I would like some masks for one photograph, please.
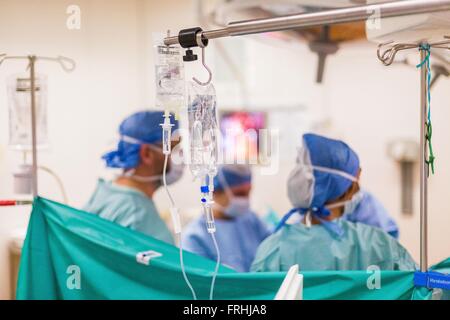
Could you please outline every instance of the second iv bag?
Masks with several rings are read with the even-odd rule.
[[[190,169],[194,176],[199,177],[203,177],[207,175],[211,176],[215,176],[219,150],[218,145],[218,131],[216,101],[216,94],[214,86],[211,84],[204,86],[199,85],[191,81],[188,86],[188,119],[190,140],[189,138]]]
[[[28,75],[15,75],[8,78],[7,84],[9,113],[9,145],[18,150],[31,150],[32,138],[31,115],[31,82]],[[36,132],[37,144],[39,147],[46,146],[48,142],[47,111],[47,77],[42,75],[37,75],[35,81],[35,103],[36,125]]]
[[[181,47],[170,47],[163,45],[157,45],[156,48],[155,78],[156,86],[156,104],[159,108],[179,114],[179,109],[185,104],[185,92],[184,69],[182,58],[183,52]]]

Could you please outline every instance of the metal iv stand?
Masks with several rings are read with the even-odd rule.
[[[431,137],[431,125],[429,122],[429,101],[431,85],[431,81],[429,65],[429,61],[432,48],[446,49],[450,50],[450,37],[444,36],[446,40],[430,44],[425,42],[414,43],[394,44],[391,42],[380,44],[377,51],[377,55],[379,59],[384,65],[388,66],[392,64],[398,51],[413,49],[419,49],[421,62],[417,67],[421,67],[420,84],[420,272],[414,273],[414,284],[418,287],[425,287],[429,289],[439,288],[449,290],[450,276],[442,273],[432,271],[428,271],[428,187],[429,165],[434,160],[429,158],[428,149]],[[382,47],[386,48],[382,53]]]
[[[37,171],[38,167],[37,162],[37,155],[36,118],[35,83],[36,79],[35,70],[35,65],[38,60],[58,62],[64,71],[71,72],[75,69],[76,65],[72,59],[63,56],[53,57],[43,57],[34,55],[22,56],[9,56],[5,54],[0,54],[0,66],[6,60],[28,60],[28,65],[27,69],[29,69],[31,88],[31,112],[32,146],[32,190],[33,200],[38,194],[38,178]],[[29,204],[27,201],[16,201],[12,200],[8,205]]]
[[[421,68],[420,85],[420,272],[426,272],[428,268],[428,236],[427,232],[428,226],[428,201],[427,197],[428,193],[427,180],[429,175],[428,156],[428,139],[429,137],[427,116],[429,105],[428,97],[430,88],[428,80],[430,76],[427,64],[423,62],[429,58],[429,51],[433,48],[450,49],[450,37],[445,36],[447,40],[431,44],[424,42],[417,43],[395,44],[391,42],[380,44],[377,51],[377,55],[379,59],[384,65],[388,66],[392,64],[398,51],[413,49],[420,49]],[[390,46],[382,52],[382,48],[388,46]],[[428,51],[423,49],[428,47]]]

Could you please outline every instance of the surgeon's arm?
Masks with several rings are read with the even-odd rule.
[[[203,240],[195,235],[189,235],[182,238],[182,242],[183,250],[185,250],[198,255],[211,259],[211,260],[215,260],[216,258],[215,254],[207,247]]]

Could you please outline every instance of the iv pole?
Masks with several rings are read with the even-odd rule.
[[[450,0],[404,0],[335,9],[316,12],[291,15],[272,18],[230,22],[226,27],[220,29],[205,31],[198,27],[181,30],[177,36],[165,37],[164,45],[179,45],[184,48],[199,47],[203,48],[207,45],[209,40],[226,37],[254,34],[292,29],[306,28],[343,23],[403,16],[425,13],[450,11]],[[427,187],[428,169],[426,160],[428,156],[427,151],[427,97],[429,89],[427,83],[428,71],[427,66],[421,65],[421,112],[420,141],[421,147],[420,158],[420,272],[426,272],[428,268],[427,205]],[[378,58],[386,65],[392,64],[397,51],[421,47],[427,43],[399,44],[394,45],[380,55],[380,47],[388,43],[379,45]],[[430,47],[450,49],[450,38],[446,37],[448,40],[430,45]],[[421,58],[423,62],[426,57],[426,51],[421,49]]]
[[[425,42],[417,43],[401,44],[383,43],[378,46],[377,55],[379,59],[384,65],[388,66],[392,64],[398,51],[420,48],[420,59],[421,63],[420,78],[420,271],[425,273],[428,269],[428,178],[429,174],[428,151],[428,135],[428,113],[429,103],[428,99],[430,87],[428,81],[430,75],[429,72],[426,59],[428,59],[432,48],[450,49],[450,37],[445,37],[446,40],[439,42],[430,44]],[[381,53],[382,46],[390,45],[391,46]],[[428,50],[423,49],[428,47]]]
[[[65,57],[61,56],[55,57],[41,57],[33,55],[25,56],[9,56],[5,54],[0,54],[0,66],[6,59],[15,60],[28,60],[28,66],[30,77],[31,91],[30,89],[31,99],[31,120],[32,142],[32,190],[33,200],[38,194],[38,176],[37,171],[38,167],[37,162],[37,139],[36,116],[35,83],[35,67],[36,61],[40,60],[44,60],[58,62],[65,72],[72,72],[75,68],[76,64],[72,59]]]
[[[428,70],[426,64],[422,64],[420,72],[420,148],[420,271],[425,273],[428,269],[428,193],[428,180],[429,169],[426,163],[427,155],[426,127],[427,121],[427,102],[428,88],[427,84]],[[420,61],[424,61],[427,53],[425,50],[420,50]]]
[[[450,0],[406,0],[402,1],[394,1],[375,4],[349,7],[342,8],[309,13],[304,13],[271,18],[229,22],[225,28],[204,31],[199,27],[180,30],[178,36],[165,37],[164,41],[164,45],[180,45],[184,48],[201,46],[202,41],[207,42],[209,40],[226,37],[254,34],[294,29],[307,28],[328,25],[343,23],[402,16],[450,10]]]

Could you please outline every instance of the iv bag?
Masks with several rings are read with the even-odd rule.
[[[20,150],[31,150],[32,146],[31,108],[31,83],[29,75],[14,75],[8,78],[7,85],[9,112],[9,145],[15,149]],[[35,104],[36,126],[36,137],[38,147],[48,146],[47,108],[47,78],[43,75],[37,75],[35,81]]]
[[[177,116],[181,107],[185,104],[185,92],[184,67],[182,59],[183,53],[181,47],[170,47],[163,45],[156,45],[155,69],[156,99],[156,106],[167,111],[173,112]]]
[[[190,81],[188,88],[188,103],[187,112],[189,128],[189,139],[190,169],[195,177],[203,177],[207,175],[211,177],[215,176],[217,172],[218,152],[219,152],[218,143],[218,137],[219,133],[217,120],[216,97],[216,92],[214,86],[210,84],[206,86],[202,86]]]

